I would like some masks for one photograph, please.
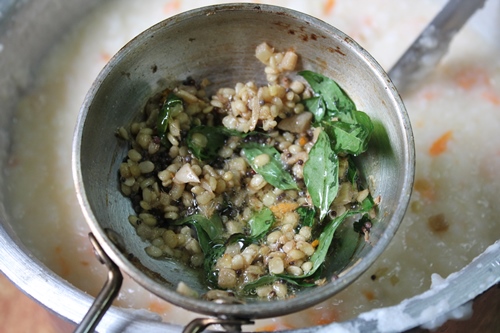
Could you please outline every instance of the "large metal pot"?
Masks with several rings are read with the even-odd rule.
[[[0,169],[4,171],[8,161],[8,154],[11,141],[10,126],[16,111],[16,105],[23,93],[28,90],[40,61],[51,47],[60,39],[64,31],[99,1],[58,1],[54,0],[22,1],[5,0],[0,3],[0,86]],[[446,283],[437,288],[390,308],[375,310],[364,314],[348,322],[300,330],[302,332],[332,331],[336,328],[343,329],[353,329],[357,328],[361,331],[403,331],[422,324],[467,302],[500,280],[500,244],[492,246],[467,267],[449,277]],[[12,220],[7,198],[3,190],[5,183],[5,172],[0,173],[0,219],[1,223],[0,240],[1,271],[22,290],[51,310],[70,322],[77,323],[81,320],[93,301],[92,297],[74,287],[49,269],[32,253],[27,249],[12,227]],[[99,331],[119,332],[177,332],[181,330],[178,326],[162,323],[142,313],[126,311],[113,306],[104,317],[99,327]],[[389,315],[392,319],[396,316],[405,317],[404,322],[392,321],[386,322]],[[442,304],[428,312],[430,305]]]

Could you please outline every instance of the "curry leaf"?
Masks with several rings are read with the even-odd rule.
[[[332,149],[328,135],[323,131],[321,131],[316,142],[310,151],[308,160],[304,165],[303,171],[305,183],[313,204],[319,209],[320,213],[319,219],[323,220],[330,208],[330,206],[337,194],[339,186],[338,176],[339,168],[339,163],[338,158]]]
[[[183,103],[181,99],[173,93],[170,93],[167,97],[159,113],[157,123],[157,128],[158,134],[161,140],[165,145],[166,141],[166,137],[168,129],[168,124],[170,120],[172,113],[178,111],[183,108]]]
[[[217,287],[218,285],[218,274],[216,270],[214,270],[214,266],[216,265],[217,261],[224,253],[226,249],[226,246],[218,242],[214,242],[209,249],[208,252],[204,253],[205,256],[203,266],[206,273],[207,279],[212,286]]]
[[[296,209],[296,211],[299,215],[300,222],[301,226],[305,226],[312,227],[314,224],[316,212],[314,209],[305,206],[301,206]]]
[[[235,136],[244,138],[251,135],[262,135],[262,133],[252,132],[245,133],[223,127],[224,126],[210,126],[200,125],[190,129],[187,136],[187,145],[196,158],[203,161],[213,161],[218,155],[219,150],[223,147],[226,141],[230,137]],[[197,135],[203,135],[204,139],[203,140],[195,139]]]
[[[313,113],[316,122],[317,122],[321,121],[326,113],[326,107],[325,102],[322,96],[316,96],[303,100],[304,106],[305,104],[306,109]]]
[[[224,132],[220,131],[218,127],[205,126],[202,125],[191,128],[187,136],[187,144],[189,148],[195,157],[200,160],[205,161],[209,161],[214,159],[218,156],[218,151],[222,148],[228,136]],[[200,135],[203,138],[200,141]]]
[[[259,174],[270,184],[282,190],[299,189],[295,181],[292,177],[290,173],[286,171],[282,162],[279,151],[273,147],[254,143],[247,143],[242,145],[242,150],[246,159],[254,171]],[[269,162],[263,165],[260,165],[255,162],[257,156],[261,155],[266,153],[269,157]]]
[[[368,195],[358,206],[349,210],[348,213],[350,215],[360,214],[369,212],[375,205],[375,204],[371,195]]]
[[[364,112],[353,110],[350,115],[343,114],[339,121],[324,121],[321,123],[334,143],[334,151],[339,154],[347,154],[358,155],[367,150],[368,143],[374,128],[370,118]]]
[[[329,221],[325,226],[318,239],[319,243],[315,251],[309,260],[313,263],[313,268],[306,275],[301,277],[310,276],[316,272],[324,262],[329,249],[333,239],[334,234],[339,225],[342,223],[347,215],[347,211],[344,214],[340,215]]]
[[[267,233],[274,223],[275,219],[274,215],[270,209],[265,207],[252,216],[248,222],[250,229],[250,237],[256,240],[262,237]]]
[[[220,218],[218,215],[213,215],[211,219],[209,219],[202,215],[198,214],[194,214],[181,219],[174,222],[173,225],[191,225],[196,231],[200,245],[204,254],[207,254],[212,246],[211,243],[212,243],[221,237],[224,230],[224,227]]]
[[[344,92],[334,80],[320,74],[308,70],[297,73],[300,75],[309,83],[316,96],[322,96],[325,102],[327,109],[335,113],[338,112],[349,112],[356,109],[355,105],[348,95]]]
[[[318,239],[319,243],[315,251],[309,260],[314,264],[311,270],[305,274],[297,276],[289,275],[280,275],[280,277],[286,276],[289,279],[297,280],[307,278],[312,276],[316,274],[316,273],[324,263],[332,242],[334,234],[337,229],[348,215],[347,211],[343,214],[338,216],[333,219],[329,220],[323,229]]]
[[[248,294],[255,292],[255,289],[259,287],[271,284],[280,279],[279,278],[279,277],[275,275],[264,275],[253,281],[251,281],[245,284],[242,289],[243,293]]]
[[[369,137],[371,133],[364,130],[360,125],[354,124],[350,124],[338,121],[328,123],[323,123],[324,128],[333,143],[333,148],[336,153],[345,155],[349,154],[358,155],[365,151],[367,147]]]

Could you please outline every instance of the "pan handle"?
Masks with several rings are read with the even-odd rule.
[[[184,327],[183,333],[197,333],[202,332],[208,327],[212,325],[220,325],[228,332],[241,332],[241,326],[251,324],[254,322],[248,319],[226,318],[197,318],[192,321]]]
[[[95,255],[101,263],[107,266],[108,270],[108,277],[105,284],[82,320],[73,333],[88,333],[93,332],[100,321],[118,294],[122,284],[123,277],[117,265],[109,258],[101,247],[92,233],[89,233],[89,238],[94,250]]]

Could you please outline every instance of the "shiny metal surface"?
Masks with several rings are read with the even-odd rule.
[[[108,272],[108,276],[105,284],[100,292],[95,299],[92,305],[85,316],[75,329],[74,333],[89,333],[94,332],[98,324],[117,296],[122,285],[123,277],[118,266],[112,262],[102,249],[93,235],[89,233],[89,239],[94,249],[95,254],[100,263],[106,265]]]
[[[389,75],[395,85],[401,93],[421,83],[425,77],[429,75],[447,51],[450,43],[455,35],[476,11],[484,6],[486,0],[478,0],[474,1],[464,0],[450,0],[438,14],[429,24],[389,71]]]
[[[5,183],[5,166],[8,162],[11,138],[10,129],[19,99],[29,87],[37,66],[46,53],[59,41],[63,33],[93,6],[99,1],[62,0],[1,0],[0,5],[0,42],[3,48],[0,54],[0,160],[0,232],[0,270],[23,291],[55,313],[71,322],[80,322],[92,303],[93,298],[70,284],[42,264],[35,254],[28,251],[12,228],[13,221],[4,189]],[[449,283],[436,290],[430,291],[407,300],[400,308],[411,308],[404,326],[396,326],[395,321],[391,320],[382,325],[383,318],[396,314],[396,307],[375,310],[365,313],[350,321],[293,331],[299,333],[347,331],[364,328],[368,331],[388,332],[401,331],[419,326],[435,316],[442,315],[460,305],[473,299],[491,286],[500,282],[500,246],[493,246],[462,270],[449,276]],[[98,332],[150,332],[154,333],[182,332],[182,327],[159,322],[157,318],[143,313],[127,311],[116,307],[111,307],[98,326]],[[498,30],[495,21],[489,20],[488,36],[498,41]],[[432,314],[426,312],[430,305],[437,304],[445,298],[449,306],[435,309]],[[481,17],[481,25],[485,19]]]
[[[138,36],[115,55],[99,75],[84,101],[78,121],[73,150],[73,169],[78,196],[91,229],[105,251],[120,268],[147,289],[168,301],[192,311],[211,315],[246,318],[268,318],[301,310],[328,298],[346,287],[370,266],[391,240],[403,217],[410,198],[414,175],[415,159],[413,136],[403,103],[387,75],[371,56],[348,36],[321,21],[299,12],[273,6],[246,4],[230,4],[201,8],[172,17],[154,26]],[[234,86],[237,82],[262,81],[262,66],[254,56],[256,46],[263,40],[269,41],[276,49],[294,48],[300,56],[302,69],[312,70],[333,78],[348,92],[359,108],[371,116],[375,124],[375,129],[368,152],[359,159],[361,172],[375,181],[370,183],[373,196],[383,198],[370,235],[370,243],[364,243],[341,269],[336,268],[335,258],[327,261],[325,270],[327,282],[324,286],[302,290],[288,300],[264,301],[248,298],[244,304],[219,304],[178,294],[175,290],[179,282],[184,282],[200,294],[206,293],[206,282],[194,271],[177,262],[153,259],[144,252],[146,242],[140,240],[135,231],[126,221],[133,212],[131,202],[118,191],[116,172],[129,148],[113,136],[116,128],[130,123],[152,95],[168,87],[174,86],[189,77],[199,80],[207,77],[214,87]],[[106,229],[110,229],[121,236],[125,251],[121,252],[107,236]],[[130,252],[140,262],[140,266],[128,260]],[[155,279],[150,276],[162,276]]]

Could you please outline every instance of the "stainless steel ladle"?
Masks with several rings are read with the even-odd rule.
[[[210,320],[197,320],[186,327],[186,331],[197,332],[214,323],[221,324],[234,331],[254,319],[279,316],[304,309],[327,299],[347,286],[366,270],[384,250],[394,235],[404,216],[412,190],[415,162],[414,144],[410,123],[400,96],[388,76],[376,61],[352,39],[328,24],[305,14],[276,6],[249,4],[227,4],[196,9],[167,19],[140,34],[115,55],[99,75],[86,97],[78,119],[73,148],[73,171],[79,201],[92,232],[91,238],[101,261],[114,264],[148,290],[174,304],[192,311],[216,317]],[[153,94],[182,81],[187,77],[209,78],[214,87],[233,86],[237,82],[255,81],[263,83],[263,68],[254,56],[254,46],[266,40],[278,50],[293,48],[300,57],[299,68],[320,72],[335,79],[349,94],[359,108],[369,114],[375,126],[368,151],[357,160],[361,173],[371,176],[370,190],[374,196],[382,198],[370,237],[370,244],[362,242],[353,254],[344,260],[332,257],[325,264],[325,277],[328,282],[323,286],[301,290],[292,298],[284,300],[262,301],[249,298],[240,304],[214,302],[188,297],[177,293],[175,288],[181,280],[201,294],[207,290],[205,284],[194,271],[174,261],[152,259],[143,251],[147,244],[141,240],[126,220],[133,211],[129,200],[120,194],[116,173],[129,148],[114,137],[117,128],[131,122]],[[113,298],[109,293],[103,305],[99,296],[81,326],[77,331],[84,332],[94,328],[102,314],[110,305]],[[355,233],[351,228],[345,228],[338,233]],[[110,283],[121,280],[110,277]],[[115,293],[119,286],[115,285],[111,290]]]

